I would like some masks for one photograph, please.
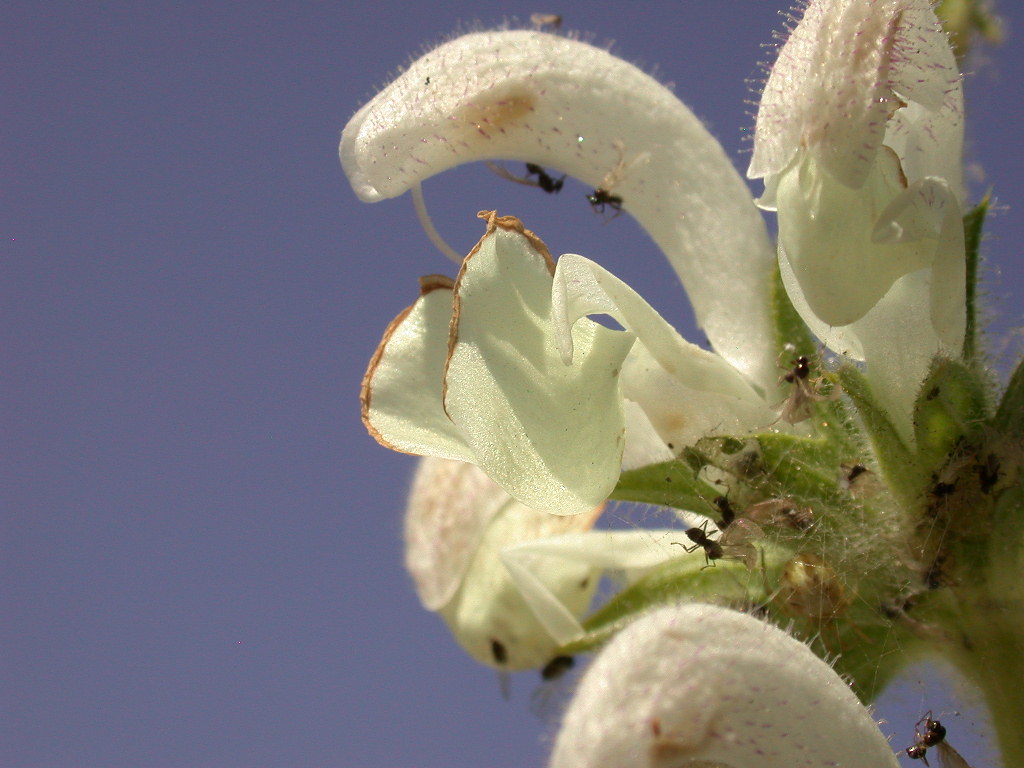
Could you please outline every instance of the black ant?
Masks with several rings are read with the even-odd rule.
[[[874,473],[861,463],[855,462],[845,462],[840,465],[840,487],[847,491],[854,497],[863,498],[871,497],[880,492],[881,486]]]
[[[846,484],[852,485],[859,476],[869,471],[863,464],[855,463],[850,465],[845,475]]]
[[[713,504],[717,507],[723,519],[719,525],[719,529],[723,531],[735,520],[736,516],[735,511],[726,496],[718,496],[713,500]]]
[[[541,678],[546,681],[552,681],[560,678],[573,668],[575,661],[573,656],[565,655],[559,655],[551,659],[540,671]]]
[[[496,664],[503,665],[507,663],[508,659],[507,649],[503,643],[496,639],[492,638],[490,641],[490,646],[492,657]]]
[[[683,532],[693,542],[693,546],[687,547],[677,542],[688,553],[693,552],[700,548],[704,550],[706,564],[702,569],[715,566],[714,561],[725,557],[741,560],[751,571],[756,565],[758,557],[757,549],[753,546],[752,541],[763,537],[763,532],[756,524],[746,520],[736,520],[736,513],[725,496],[719,496],[713,502],[722,514],[723,520],[719,527],[721,534],[718,540],[709,537],[707,531],[708,519],[699,527],[692,527]]]
[[[513,174],[503,167],[492,162],[487,162],[488,167],[495,173],[509,181],[529,186],[537,187],[550,194],[558,193],[563,187],[566,175],[554,179],[542,166],[532,163],[526,163],[526,177],[520,177]],[[536,175],[536,180],[529,178]]]
[[[545,192],[550,194],[557,193],[562,189],[566,176],[564,175],[556,179],[549,175],[541,166],[531,163],[526,163],[527,177],[537,175],[537,180],[536,185]]]
[[[802,355],[793,360],[794,367],[782,377],[788,383],[796,383],[797,380],[806,380],[810,373],[809,360],[807,356]]]
[[[794,424],[807,419],[813,415],[813,403],[817,401],[837,399],[839,395],[838,389],[834,388],[831,394],[827,395],[820,394],[817,388],[818,381],[808,381],[811,371],[809,358],[803,354],[792,360],[793,367],[781,377],[780,382],[785,382],[793,386],[789,396],[783,405],[779,420]]]
[[[622,212],[623,200],[621,196],[612,193],[612,188],[619,183],[627,171],[638,163],[647,162],[650,153],[644,152],[634,157],[627,162],[625,154],[626,150],[625,144],[620,140],[614,140],[613,145],[618,154],[618,159],[615,166],[605,176],[599,186],[586,196],[593,210],[598,213],[604,213],[607,207],[615,211],[616,216]]]
[[[988,494],[994,486],[998,483],[1000,475],[1000,464],[999,457],[993,453],[989,453],[983,462],[977,465],[977,469],[980,488],[983,493]]]
[[[704,568],[715,566],[713,561],[720,559],[725,555],[722,546],[715,540],[709,538],[706,530],[707,524],[706,520],[701,527],[691,527],[685,531],[685,535],[693,542],[693,546],[688,547],[682,545],[685,551],[689,553],[693,552],[700,548],[704,550],[706,564]]]
[[[936,747],[939,754],[939,764],[944,768],[971,768],[964,758],[945,741],[946,729],[938,720],[932,719],[932,713],[930,709],[918,722],[915,726],[915,743],[905,750],[909,758],[923,761],[925,765],[929,766],[926,754],[929,748]],[[924,724],[924,732],[920,729]]]
[[[604,213],[607,206],[616,212],[616,215],[622,212],[623,199],[619,196],[611,194],[607,189],[599,188],[586,196],[593,210],[598,213]]]

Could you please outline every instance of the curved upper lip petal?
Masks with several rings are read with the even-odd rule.
[[[765,227],[745,184],[722,149],[691,111],[666,88],[632,65],[594,46],[556,35],[521,30],[471,33],[438,47],[411,64],[404,73],[355,114],[343,132],[339,152],[343,166],[357,194],[366,202],[396,196],[432,175],[462,163],[488,159],[520,160],[542,165],[614,193],[663,250],[684,283],[699,322],[714,347],[753,382],[767,389],[778,376],[772,340],[768,290],[774,254]]]

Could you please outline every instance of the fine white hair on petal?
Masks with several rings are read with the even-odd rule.
[[[396,196],[434,174],[465,162],[493,159],[518,160],[543,165],[615,194],[664,251],[690,295],[698,322],[719,352],[760,386],[767,388],[777,378],[772,341],[768,291],[773,254],[763,221],[744,182],[720,146],[688,108],[653,78],[604,50],[575,40],[539,32],[522,30],[476,33],[462,36],[424,55],[355,115],[344,129],[339,151],[344,169],[361,200],[373,201]]]
[[[942,175],[961,194],[962,91],[955,59],[928,0],[812,0],[781,50],[763,91],[756,121],[754,149],[747,175],[751,178],[767,177],[785,170],[802,146],[842,184],[856,188],[865,182],[879,148],[886,142],[905,160],[908,180],[913,181],[925,175]]]
[[[636,620],[609,643],[586,672],[568,709],[552,755],[550,768],[664,768],[712,764],[743,768],[881,768],[898,766],[896,757],[868,711],[838,675],[811,650],[782,631],[744,614],[711,605],[688,604],[660,608]]]

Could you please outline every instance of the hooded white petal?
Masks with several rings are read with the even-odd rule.
[[[847,187],[859,188],[867,179],[882,143],[895,150],[904,163],[904,172],[911,183],[929,174],[944,177],[962,199],[962,88],[954,57],[929,0],[812,0],[781,50],[764,89],[757,116],[754,149],[748,173],[749,178],[770,177],[785,170],[799,151],[809,154],[821,168]]]
[[[510,499],[489,477],[471,464],[425,456],[419,462],[410,491],[405,520],[405,563],[424,607],[435,612],[450,602],[460,585],[487,526],[491,520]]]
[[[537,620],[500,558],[503,548],[563,533],[589,530],[600,511],[571,517],[549,515],[520,505],[474,465],[429,457],[422,460],[412,486],[405,520],[406,564],[425,608],[439,612],[462,647],[479,662],[507,671],[542,667],[554,654],[557,643]],[[559,558],[544,558],[531,566],[531,572],[567,611],[579,616],[587,608],[597,582],[593,565]]]
[[[786,289],[802,318],[831,350],[867,362],[867,374],[905,437],[912,435],[910,420],[914,396],[934,354],[958,355],[965,335],[965,267],[962,225],[962,85],[951,49],[928,0],[811,0],[772,68],[758,112],[754,153],[747,176],[765,178],[766,190],[761,205],[778,211],[780,267]]]
[[[934,356],[941,353],[952,356],[959,355],[966,329],[964,238],[958,204],[943,179],[927,178],[896,198],[879,218],[872,245],[883,257],[887,251],[898,253],[903,240],[911,240],[911,247],[928,249],[930,263],[926,268],[906,273],[891,283],[865,314],[847,325],[830,325],[808,306],[807,294],[802,291],[784,241],[780,237],[779,260],[782,279],[798,312],[828,348],[853,360],[868,361],[866,373],[880,402],[887,408],[895,426],[909,443],[913,438],[912,414],[914,402]],[[857,286],[871,282],[851,274],[850,295],[858,294]]]
[[[754,381],[766,387],[777,378],[768,305],[772,252],[762,219],[751,203],[749,192],[722,149],[690,111],[663,86],[637,68],[603,50],[572,39],[531,31],[471,33],[441,46],[419,59],[353,117],[342,134],[340,160],[357,194],[367,202],[398,195],[429,176],[467,161],[490,159],[520,160],[541,164],[615,193],[664,251],[686,287],[699,322],[715,349]]]
[[[640,618],[617,635],[588,668],[567,711],[549,764],[554,768],[672,768],[690,765],[726,765],[736,768],[877,768],[898,766],[895,755],[872,718],[840,677],[808,648],[780,630],[744,614],[709,605],[693,604],[662,608]]]

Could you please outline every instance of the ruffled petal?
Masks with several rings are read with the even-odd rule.
[[[722,149],[691,111],[663,86],[637,68],[603,50],[575,40],[534,31],[503,31],[468,34],[441,46],[419,59],[353,117],[343,132],[340,148],[341,162],[357,194],[367,202],[399,195],[429,176],[462,163],[487,159],[519,160],[544,165],[615,193],[664,251],[687,289],[698,321],[714,347],[753,380],[766,386],[777,377],[772,341],[768,291],[773,253],[762,220],[743,181]]]
[[[867,374],[905,436],[911,436],[910,414],[917,388],[935,353],[959,355],[965,332],[965,257],[962,227],[962,86],[953,53],[928,0],[812,0],[781,51],[767,83],[758,114],[754,152],[748,176],[765,178],[766,191],[761,204],[778,212],[780,272],[791,300],[805,322],[832,351],[867,362]]]
[[[680,448],[710,434],[736,434],[770,425],[776,417],[766,404],[766,399],[733,367],[722,357],[689,343],[628,285],[597,264],[581,256],[566,254],[559,259],[552,293],[553,315],[563,359],[572,355],[571,330],[579,319],[591,314],[603,314],[611,317],[637,336],[637,342],[627,358],[623,372],[623,395],[640,406],[663,441]]]
[[[840,677],[807,647],[780,630],[744,614],[709,605],[691,604],[661,608],[636,620],[613,639],[588,669],[564,718],[550,764],[554,768],[619,768],[626,766],[661,768],[689,765],[727,765],[736,768],[818,768],[841,765],[845,768],[897,767],[895,755],[870,714]]]
[[[454,290],[454,305],[443,406],[473,452],[474,462],[518,500],[534,508],[558,514],[579,514],[604,502],[618,480],[624,445],[624,422],[620,374],[623,360],[635,340],[632,334],[605,328],[589,320],[580,320],[573,329],[574,355],[568,366],[559,354],[551,311],[553,264],[543,243],[512,217],[488,215],[488,231],[465,261]]]
[[[781,50],[763,91],[756,123],[754,149],[747,175],[751,178],[769,177],[786,169],[801,149],[813,157],[816,163],[846,187],[858,188],[866,181],[882,143],[895,150],[904,163],[904,173],[911,182],[930,174],[944,177],[961,197],[962,87],[954,56],[928,0],[812,0]]]
[[[371,435],[386,447],[402,452],[468,461],[473,455],[459,431],[444,411],[442,400],[442,382],[448,349],[449,326],[452,312],[453,281],[443,276],[433,275],[420,280],[421,296],[389,325],[364,377],[361,395],[363,421]]]
[[[700,366],[695,366],[694,376],[688,376],[686,366],[672,366],[677,371],[682,367],[683,375],[667,371],[639,340],[627,356],[623,369],[623,396],[639,404],[661,439],[675,451],[693,444],[702,437],[717,435],[737,435],[769,428],[779,417],[766,401],[734,396],[724,385],[722,390],[714,389],[713,382],[699,378]],[[711,354],[694,346],[693,361],[702,362],[696,353]],[[736,373],[731,369],[721,377],[724,384]]]
[[[481,539],[490,521],[510,499],[487,475],[471,464],[432,457],[425,457],[420,460],[411,486],[405,519],[405,563],[422,604],[429,610],[436,611],[448,604],[458,590]]]

